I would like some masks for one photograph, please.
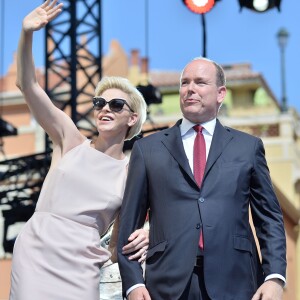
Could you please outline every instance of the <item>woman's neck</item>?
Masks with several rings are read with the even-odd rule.
[[[95,148],[95,149],[104,153],[116,159],[120,160],[125,158],[125,154],[123,152],[124,141],[110,140],[109,141],[102,139],[99,135],[93,142],[92,140],[91,146]]]

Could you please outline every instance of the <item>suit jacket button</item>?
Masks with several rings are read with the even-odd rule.
[[[202,204],[205,200],[203,197],[200,197],[199,200]]]
[[[196,229],[200,229],[200,225],[199,222],[196,226]]]

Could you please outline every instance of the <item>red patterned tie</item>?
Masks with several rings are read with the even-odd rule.
[[[192,128],[197,132],[196,137],[194,143],[193,161],[194,175],[195,179],[198,184],[199,188],[201,185],[204,173],[206,162],[206,149],[204,137],[202,133],[202,131],[203,127],[200,125],[196,125]],[[202,251],[204,247],[203,238],[203,234],[201,229],[199,242],[199,246]]]

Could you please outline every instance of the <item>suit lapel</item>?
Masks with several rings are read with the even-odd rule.
[[[216,125],[211,145],[209,154],[207,160],[204,177],[204,181],[207,174],[208,174],[210,170],[213,166],[216,161],[222,153],[227,144],[228,144],[233,137],[229,130],[228,130],[222,126],[218,119],[217,120]]]
[[[181,120],[179,120],[174,126],[165,131],[164,136],[162,139],[162,142],[169,152],[174,158],[185,172],[189,175],[189,176],[194,182],[194,177],[192,172],[187,158],[184,149],[181,136],[180,129]]]
[[[185,153],[183,145],[179,125],[180,127],[181,121],[180,119],[174,126],[166,130],[162,139],[162,142],[169,152],[174,158],[182,168],[194,182],[197,187],[197,184],[195,180]],[[209,153],[206,165],[205,172],[203,180],[204,181],[211,168],[222,153],[224,149],[233,137],[229,130],[223,127],[218,119],[217,121]]]

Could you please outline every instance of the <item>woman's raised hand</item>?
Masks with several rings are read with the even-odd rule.
[[[23,30],[26,31],[36,31],[46,26],[46,24],[52,20],[57,16],[59,15],[62,10],[63,3],[61,3],[57,4],[58,0],[47,0],[40,6],[35,9],[24,18],[23,23]]]

